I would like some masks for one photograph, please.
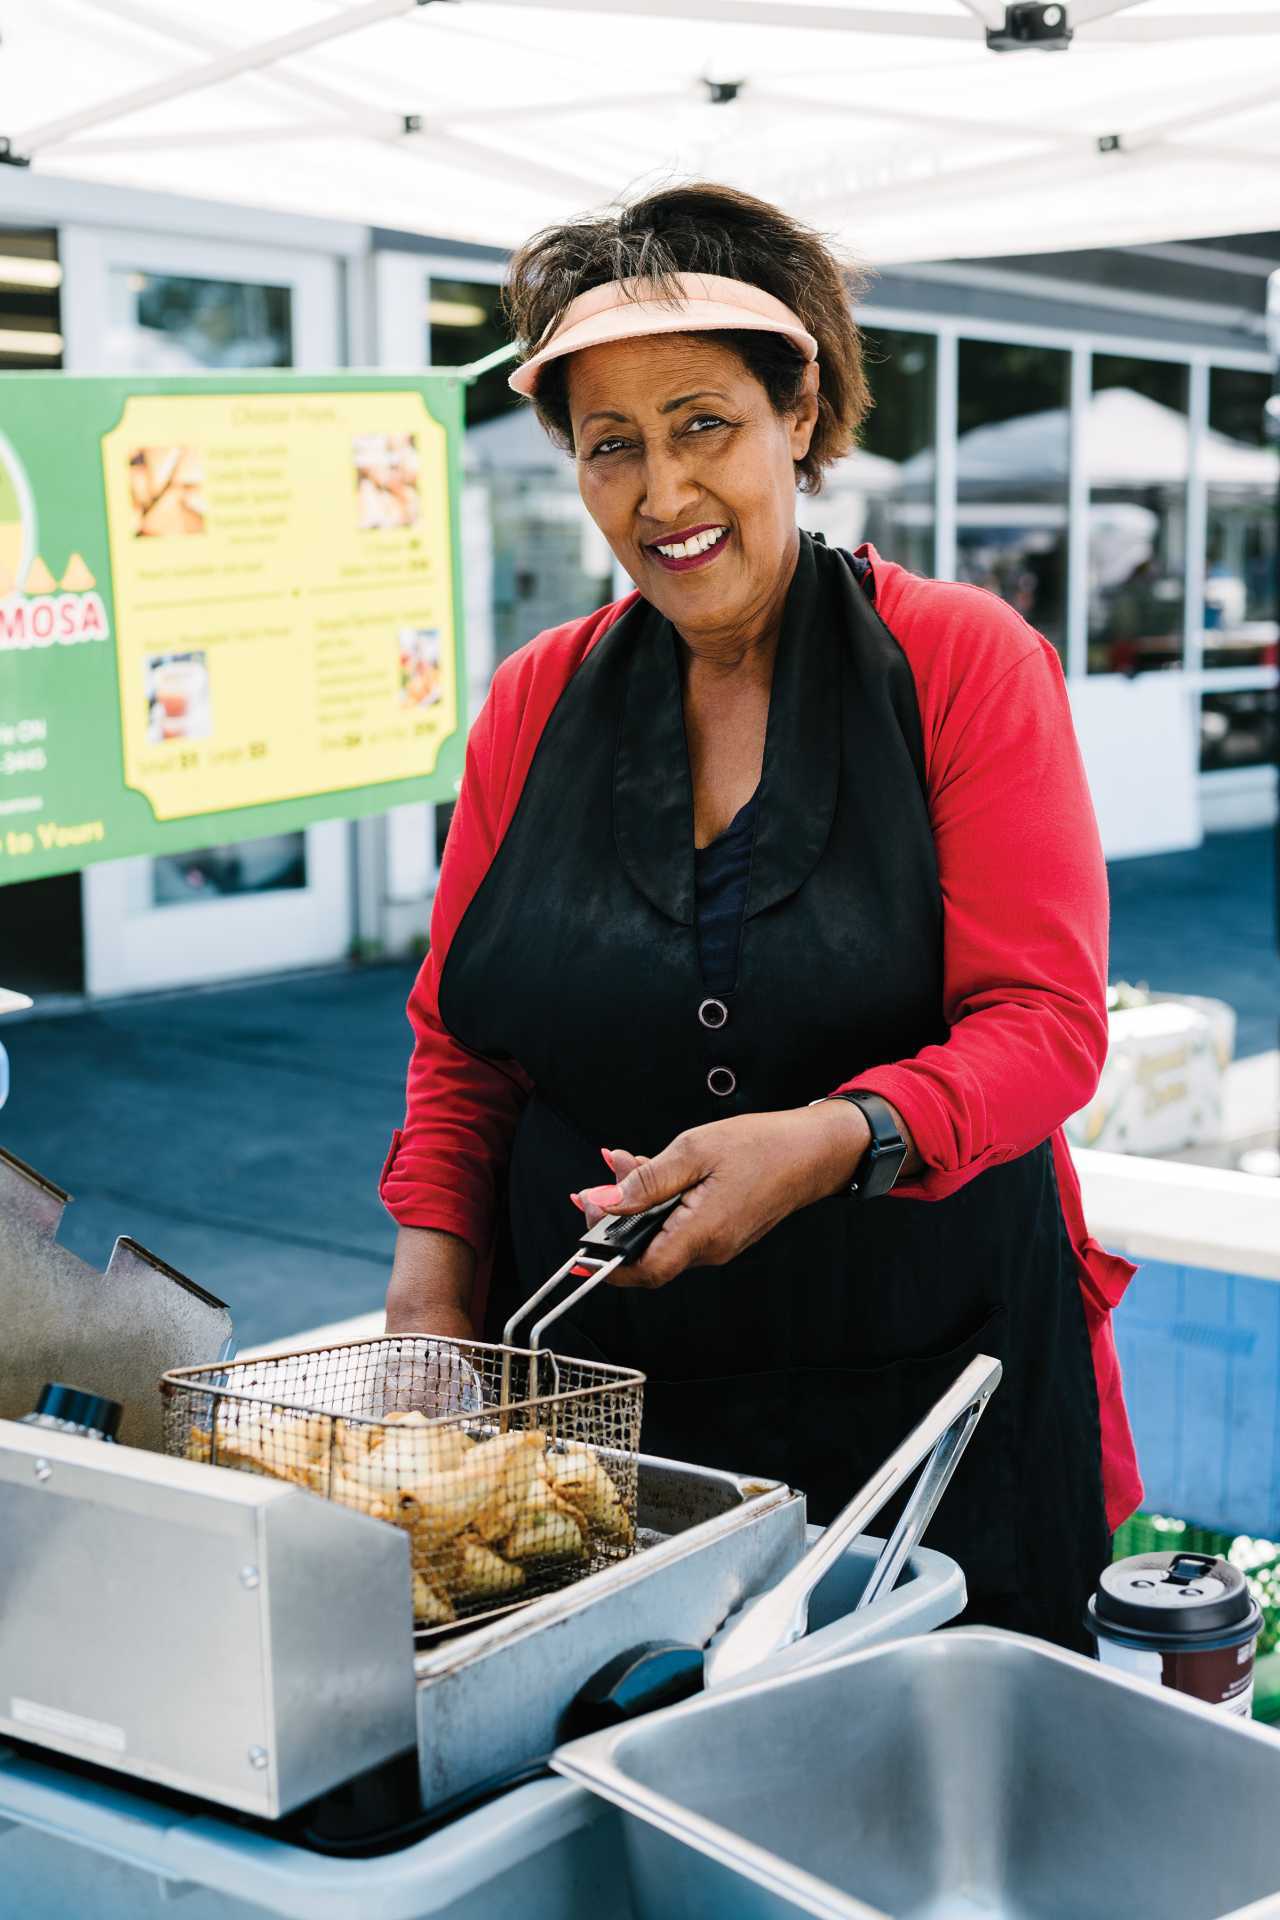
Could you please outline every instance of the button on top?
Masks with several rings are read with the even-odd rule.
[[[703,1000],[698,1009],[698,1018],[701,1024],[708,1029],[717,1030],[726,1025],[729,1017],[728,1010],[724,1002],[716,998],[708,998]]]
[[[708,1074],[706,1084],[711,1093],[719,1097],[727,1097],[735,1091],[737,1083],[736,1076],[731,1069],[723,1066],[712,1067]]]

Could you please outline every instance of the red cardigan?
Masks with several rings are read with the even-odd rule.
[[[943,900],[946,1042],[857,1074],[852,1084],[882,1093],[903,1114],[925,1166],[889,1198],[900,1205],[943,1199],[985,1168],[1018,1157],[1051,1135],[1061,1203],[1077,1262],[1098,1387],[1107,1514],[1113,1529],[1135,1509],[1142,1494],[1110,1319],[1135,1268],[1089,1237],[1062,1122],[1092,1098],[1106,1053],[1107,883],[1099,837],[1059,660],[1050,646],[1001,600],[979,588],[923,580],[864,547],[873,570],[876,610],[899,642],[913,671],[922,722],[929,806]],[[431,948],[407,1004],[414,1038],[404,1127],[394,1136],[381,1179],[382,1200],[399,1224],[450,1231],[485,1256],[491,1242],[496,1184],[529,1083],[521,1073],[466,1051],[445,1030],[438,1011],[437,984],[449,944],[513,816],[546,722],[569,679],[635,595],[540,635],[501,665],[469,738],[464,779],[441,870],[431,921]]]

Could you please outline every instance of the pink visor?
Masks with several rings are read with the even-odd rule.
[[[819,353],[816,339],[784,303],[752,284],[726,277],[686,273],[675,276],[682,297],[677,304],[660,297],[641,299],[633,290],[641,284],[637,280],[608,282],[575,298],[542,346],[509,376],[510,388],[526,396],[533,396],[544,364],[590,346],[636,337],[700,330],[750,330],[780,334],[793,341],[805,361],[814,361]]]

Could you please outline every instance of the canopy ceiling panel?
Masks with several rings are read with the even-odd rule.
[[[1062,6],[1010,6],[994,0],[904,0],[871,8],[848,0],[560,0],[218,0],[42,0],[39,7],[0,0],[0,131],[11,157],[37,171],[510,246],[538,226],[652,183],[712,176],[782,202],[876,264],[1147,241],[1280,228],[1280,6],[1266,0],[1081,0]],[[992,50],[987,37],[1007,29],[1071,39],[1061,50]]]

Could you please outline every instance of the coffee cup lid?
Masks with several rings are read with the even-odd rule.
[[[1127,1632],[1205,1636],[1222,1633],[1249,1621],[1254,1606],[1242,1571],[1220,1557],[1186,1552],[1167,1552],[1134,1556],[1114,1563],[1102,1572],[1093,1607],[1097,1622]]]

